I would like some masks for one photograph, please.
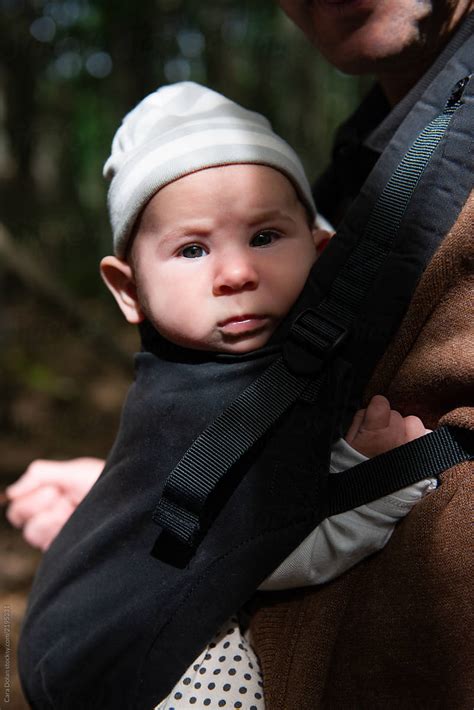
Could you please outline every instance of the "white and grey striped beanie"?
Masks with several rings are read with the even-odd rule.
[[[104,166],[104,176],[111,181],[108,196],[108,205],[113,234],[115,255],[123,258],[135,222],[141,210],[159,189],[179,178],[202,169],[230,164],[248,163],[266,165],[278,169],[291,180],[303,202],[314,216],[316,212],[310,187],[299,158],[290,146],[273,132],[270,123],[260,114],[247,110],[216,92],[192,82],[182,82],[160,88],[141,101],[124,119],[113,140],[111,154]]]

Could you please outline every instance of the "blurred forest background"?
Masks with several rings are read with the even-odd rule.
[[[328,162],[333,134],[338,124],[350,113],[368,88],[368,81],[345,76],[325,63],[272,0],[143,0],[133,3],[122,0],[0,0],[0,362],[1,384],[0,413],[0,490],[17,478],[34,457],[67,458],[79,455],[105,456],[113,440],[123,397],[132,375],[131,355],[138,345],[135,331],[124,323],[98,276],[98,261],[112,249],[105,205],[107,187],[101,173],[115,131],[123,115],[143,96],[163,84],[187,79],[201,82],[268,116],[276,130],[299,152],[312,180]],[[0,564],[2,603],[13,615],[10,644],[11,689],[8,707],[14,710],[25,708],[15,674],[16,639],[27,593],[39,557],[3,519]],[[0,706],[7,702],[0,687]]]

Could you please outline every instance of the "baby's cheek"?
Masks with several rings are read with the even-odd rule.
[[[282,278],[280,287],[274,291],[274,297],[276,301],[281,303],[281,309],[284,313],[289,310],[295,302],[303,290],[309,273],[310,268],[300,268],[299,270]]]
[[[210,308],[196,299],[188,301],[181,297],[177,302],[169,304],[166,315],[162,316],[161,323],[156,324],[157,329],[172,342],[182,346],[203,349],[211,348],[215,344],[216,330],[214,321],[211,317]]]

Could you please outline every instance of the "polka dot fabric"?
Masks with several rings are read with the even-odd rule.
[[[248,710],[264,710],[263,686],[261,674],[257,657],[240,628],[237,617],[232,617],[226,626],[221,629],[176,685],[168,698],[162,701],[154,710],[181,710],[195,708],[200,710],[208,708],[213,710],[218,708]]]

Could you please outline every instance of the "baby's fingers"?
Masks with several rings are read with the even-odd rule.
[[[406,443],[424,435],[429,432],[424,426],[422,420],[415,416],[408,416],[404,418],[405,432],[405,437]]]
[[[360,409],[355,413],[354,417],[345,437],[346,441],[351,444],[358,433],[365,416],[365,409]]]
[[[361,426],[365,430],[373,431],[386,428],[390,424],[391,414],[390,402],[383,395],[375,395],[369,403]]]
[[[405,423],[403,416],[397,410],[390,410],[390,419],[387,432],[391,444],[390,448],[392,448],[403,445],[407,441]]]

